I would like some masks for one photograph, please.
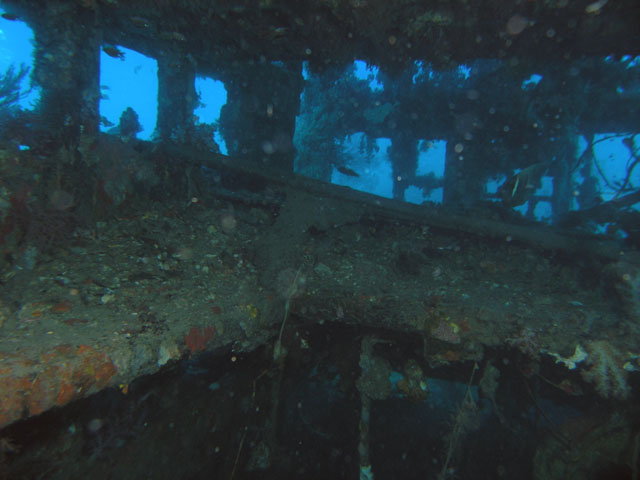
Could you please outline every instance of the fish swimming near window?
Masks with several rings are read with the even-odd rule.
[[[118,58],[124,60],[125,58],[125,54],[120,49],[115,46],[105,44],[107,45],[103,45],[102,50],[108,55],[114,58]]]
[[[499,187],[497,196],[501,199],[504,205],[508,207],[514,207],[519,206],[527,202],[534,193],[541,185],[541,180],[554,162],[541,162],[527,167],[507,180]]]
[[[337,166],[336,168],[338,172],[342,173],[344,175],[354,177],[360,177],[360,175],[355,171],[345,166]]]

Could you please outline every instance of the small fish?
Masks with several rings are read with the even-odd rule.
[[[341,174],[349,176],[354,177],[360,177],[360,175],[355,171],[345,166],[337,166],[336,168],[338,172],[343,173]]]
[[[18,15],[10,13],[6,13],[6,12],[0,15],[3,18],[10,21],[14,21],[19,19],[20,18]]]
[[[286,27],[272,27],[269,33],[269,37],[272,39],[283,37],[289,33],[289,29]]]
[[[123,60],[125,59],[125,54],[119,49],[115,46],[111,45],[103,45],[102,50],[108,55],[114,58],[119,58]]]
[[[134,26],[138,27],[139,28],[148,28],[151,26],[151,22],[147,19],[143,17],[135,16],[131,17],[130,18],[130,19]]]
[[[183,42],[187,41],[187,39],[184,35],[179,32],[175,31],[171,31],[169,32],[161,32],[159,36],[164,39],[173,41],[174,40],[178,41]]]
[[[533,194],[539,188],[542,177],[548,170],[552,162],[544,162],[531,165],[509,179],[505,183],[501,185],[498,191],[498,195],[502,200],[503,204],[508,207],[515,207],[524,204]]]

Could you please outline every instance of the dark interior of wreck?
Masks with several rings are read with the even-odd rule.
[[[8,0],[0,2],[6,19],[26,22],[35,34],[33,69],[5,72],[0,91],[0,479],[143,478],[163,479],[406,478],[639,479],[640,259],[640,186],[633,176],[640,159],[640,11],[635,0],[427,0],[218,0],[214,1]],[[139,140],[136,112],[127,110],[110,133],[101,132],[100,52],[118,57],[121,47],[132,49],[158,61],[157,123],[154,140]],[[352,176],[338,140],[363,133],[362,152],[370,151],[376,138],[390,138],[393,198],[383,198],[330,183],[333,169]],[[598,174],[592,151],[603,131],[624,138],[627,176],[612,199],[605,200],[588,180]],[[196,122],[196,76],[223,81],[228,99],[215,125]],[[446,141],[444,176],[416,174],[420,146],[434,139]],[[17,109],[12,85],[27,73],[42,95],[34,110]],[[355,59],[379,67],[377,90],[352,74]],[[427,193],[442,188],[442,204],[403,202],[410,186]],[[527,182],[543,173],[552,179],[553,195],[537,197]],[[533,212],[541,201],[550,204],[550,221],[537,222]],[[505,178],[495,195],[485,192],[488,179]],[[229,150],[222,155],[212,136],[217,129]],[[534,88],[521,87],[533,73],[543,78]],[[577,171],[585,180],[578,189],[573,181]],[[527,203],[525,214],[512,210]]]

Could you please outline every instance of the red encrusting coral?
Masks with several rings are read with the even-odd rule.
[[[192,327],[189,331],[185,338],[185,343],[188,350],[192,353],[204,351],[207,343],[214,337],[216,330],[214,326],[209,326],[205,327]]]
[[[61,406],[73,400],[98,391],[110,385],[118,371],[108,355],[89,345],[60,345],[40,355],[39,361],[31,360],[21,355],[0,352],[0,406],[0,428],[23,417],[39,414],[55,406]]]
[[[38,414],[54,405],[61,406],[74,399],[82,397],[88,392],[95,392],[107,386],[117,371],[110,358],[105,354],[88,345],[82,345],[75,347],[68,345],[60,345],[49,352],[41,355],[40,360],[44,368],[33,382],[30,390],[29,409],[30,414]]]

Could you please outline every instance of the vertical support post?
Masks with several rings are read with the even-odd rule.
[[[460,159],[460,155],[454,151],[454,146],[452,140],[447,138],[445,156],[445,164],[443,188],[443,204],[447,206],[460,206],[463,202],[464,195],[463,174],[463,168],[464,162]]]
[[[228,94],[227,101],[221,112],[220,128],[230,155],[244,157],[272,170],[284,172],[292,172],[294,155],[293,138],[296,117],[300,103],[300,95],[304,84],[300,61],[292,64],[277,65],[269,63],[232,66],[224,72],[224,79]]]
[[[414,183],[418,164],[418,152],[417,147],[418,143],[411,131],[397,131],[391,138],[392,143],[389,149],[389,155],[392,165],[393,189],[393,198],[399,200],[404,200],[405,191],[410,185]]]
[[[100,121],[99,110],[100,89],[99,84],[100,37],[96,28],[95,11],[70,2],[46,2],[37,15],[27,18],[27,22],[34,29],[35,45],[33,80],[42,89],[39,109],[45,129],[50,132],[55,142],[70,150],[76,150],[82,135],[94,136],[98,134]]]
[[[565,135],[561,139],[562,144],[558,154],[560,161],[556,162],[552,168],[553,182],[552,211],[552,220],[553,222],[565,216],[570,210],[573,197],[573,192],[571,178],[572,177],[571,166],[576,160],[578,152],[578,136],[575,128],[567,128]]]
[[[367,384],[367,375],[371,374],[370,370],[372,362],[371,358],[373,355],[373,346],[375,343],[375,339],[369,336],[365,336],[361,342],[361,350],[359,363],[362,369],[362,373],[358,385],[360,392],[361,408],[359,426],[359,438],[358,449],[360,469],[359,480],[373,480],[373,475],[370,454],[370,427],[371,397],[369,394],[369,387]]]
[[[455,151],[455,142],[451,139],[447,139],[445,158],[445,167],[443,187],[443,204],[447,206],[458,207],[469,207],[482,199],[484,191],[483,177],[473,170],[473,164],[468,163],[462,154]]]
[[[356,387],[360,393],[361,407],[360,414],[358,451],[360,463],[360,480],[370,480],[374,478],[370,454],[370,430],[371,408],[372,400],[384,400],[390,396],[392,388],[390,380],[391,368],[388,362],[382,358],[375,356],[373,346],[381,341],[367,334],[361,341],[359,364],[362,373],[356,382]]]
[[[157,128],[160,138],[164,141],[170,141],[178,143],[190,143],[194,125],[193,113],[198,101],[198,96],[195,90],[195,67],[185,56],[174,53],[169,53],[158,59],[158,99]]]

